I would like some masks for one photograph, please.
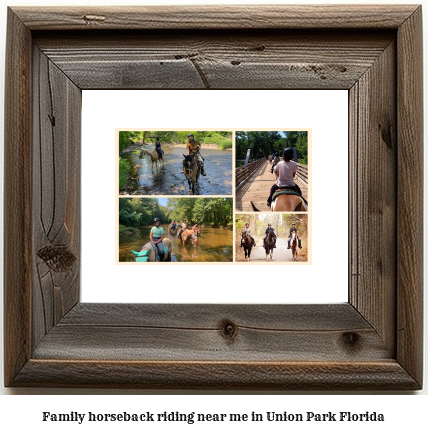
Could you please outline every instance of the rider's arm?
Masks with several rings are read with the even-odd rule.
[[[154,242],[153,239],[153,234],[154,233],[150,232],[150,241],[153,242]]]

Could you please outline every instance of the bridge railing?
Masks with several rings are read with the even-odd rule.
[[[253,162],[235,169],[235,180],[236,190],[242,187],[245,183],[252,175],[256,171],[267,161],[265,157],[257,160]]]
[[[296,176],[307,188],[308,184],[308,167],[309,166],[298,163],[297,164],[298,168],[297,169]]]

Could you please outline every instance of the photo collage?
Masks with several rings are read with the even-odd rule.
[[[176,130],[148,131],[144,130],[132,131],[117,128],[116,134],[117,165],[116,169],[117,203],[116,264],[167,263],[292,264],[311,265],[311,129],[293,130],[228,130],[188,131]]]

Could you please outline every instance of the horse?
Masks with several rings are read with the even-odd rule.
[[[281,211],[308,211],[307,205],[301,196],[296,192],[296,194],[278,194],[276,193],[284,190],[279,189],[274,193],[272,202],[271,203],[271,210],[276,212]]]
[[[157,163],[159,159],[161,160],[164,165],[163,155],[162,152],[160,157],[156,150],[152,151],[151,151],[143,149],[140,152],[139,159],[141,159],[145,156],[143,155],[149,155],[151,159],[152,163],[152,173],[153,171],[153,166],[155,162],[156,164],[156,168],[158,171],[158,163]]]
[[[274,232],[275,231],[271,230],[264,240],[264,246],[266,254],[266,261],[268,261],[270,255],[270,259],[273,260],[273,256],[274,236]]]
[[[241,242],[244,248],[245,256],[245,261],[250,261],[250,257],[252,248],[252,242],[250,236],[247,235],[246,231],[242,231],[241,236]],[[248,256],[248,260],[247,258]]]
[[[185,175],[188,182],[189,190],[194,196],[196,192],[196,184],[200,175],[200,168],[197,162],[197,155],[198,151],[194,151],[189,155],[183,155],[184,158],[183,163],[183,171]]]
[[[194,230],[191,230],[185,229],[181,234],[180,238],[183,244],[187,243],[192,239],[197,239],[197,235],[196,235]]]
[[[295,261],[297,261],[297,255],[298,257],[297,250],[297,237],[296,232],[292,232],[292,236],[290,244],[292,253],[292,259]]]
[[[169,231],[171,235],[176,235],[178,227],[182,227],[180,225],[176,225],[175,228],[172,228],[172,225],[169,226]]]
[[[200,228],[196,225],[195,224],[192,228],[193,232],[193,238],[196,239],[198,238],[198,234],[200,233]]]
[[[158,253],[156,247],[149,242],[143,246],[139,252],[131,251],[136,255],[135,262],[160,262],[157,258]],[[171,256],[172,246],[171,242],[168,238],[164,238],[163,241],[164,246],[168,249],[164,256],[163,262],[171,262]],[[155,251],[156,248],[156,253]]]

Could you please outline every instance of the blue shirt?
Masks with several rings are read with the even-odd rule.
[[[269,226],[266,230],[266,235],[270,234],[268,233],[272,230],[271,226],[269,229]]]

